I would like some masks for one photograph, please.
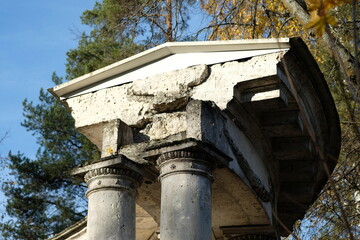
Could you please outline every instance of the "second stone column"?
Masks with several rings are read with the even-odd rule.
[[[211,227],[211,208],[212,194],[211,187],[213,178],[212,173],[213,165],[211,161],[207,161],[203,154],[189,151],[175,151],[162,154],[157,161],[160,170],[161,192],[161,201],[160,238],[166,240],[187,240],[191,239],[202,240],[207,240],[211,239],[212,232]]]

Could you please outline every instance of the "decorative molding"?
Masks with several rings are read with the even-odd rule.
[[[203,152],[194,150],[185,150],[180,150],[162,153],[158,158],[157,163],[160,170],[159,181],[166,177],[175,174],[185,173],[199,175],[203,176],[213,181],[212,171],[215,167],[215,162],[209,158],[207,154]]]
[[[186,150],[177,150],[179,151],[174,151],[163,153],[161,154],[157,160],[157,164],[160,165],[160,164],[169,160],[178,159],[196,159],[205,161],[207,155],[202,152],[198,152]]]
[[[98,176],[111,175],[118,175],[132,178],[138,182],[139,183],[141,183],[143,181],[143,177],[138,173],[132,170],[123,168],[97,168],[99,169],[94,169],[90,170],[85,174],[84,179],[87,184],[90,179],[91,179]]]

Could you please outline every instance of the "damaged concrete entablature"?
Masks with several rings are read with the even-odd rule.
[[[321,161],[329,162],[330,170],[335,166],[332,160],[338,157],[340,142],[340,133],[337,112],[320,70],[303,42],[299,39],[179,43],[168,43],[51,89],[52,93],[59,98],[71,111],[77,129],[96,145],[101,152],[101,160],[75,169],[72,174],[81,177],[97,169],[112,169],[111,174],[103,176],[113,189],[112,199],[119,199],[127,194],[120,188],[116,187],[115,179],[120,183],[127,182],[128,177],[117,173],[127,170],[144,178],[144,183],[136,187],[137,195],[136,204],[144,213],[139,217],[133,205],[131,211],[125,214],[131,221],[151,223],[151,229],[139,225],[135,228],[124,218],[117,221],[130,229],[126,236],[139,239],[157,239],[160,230],[160,239],[241,239],[246,236],[260,236],[270,239],[278,239],[287,232],[277,222],[288,228],[305,213],[306,208],[313,202],[327,178]],[[114,201],[93,195],[89,202],[91,214],[87,227],[97,226],[96,207],[102,200],[105,207],[114,205]],[[107,237],[120,237],[121,228],[110,232]],[[102,219],[111,218],[118,210],[103,213]],[[326,159],[321,159],[320,149],[327,152]],[[129,198],[131,205],[136,199]],[[99,228],[96,232],[106,231]]]
[[[273,77],[276,73],[276,65],[283,52],[271,54],[267,56],[258,56],[242,61],[235,61],[211,66],[199,65],[142,79],[123,85],[110,88],[68,99],[66,103],[74,109],[81,109],[77,104],[76,99],[79,98],[80,103],[89,102],[93,103],[80,111],[74,111],[76,125],[80,131],[85,134],[90,131],[92,135],[87,137],[92,141],[102,143],[99,147],[102,151],[102,157],[120,154],[120,143],[117,148],[109,148],[102,145],[111,141],[103,136],[110,121],[119,121],[134,129],[136,133],[149,140],[160,140],[179,134],[184,133],[187,138],[192,138],[211,143],[236,160],[233,150],[230,146],[229,141],[241,142],[243,153],[247,158],[253,160],[247,164],[254,165],[262,178],[261,182],[266,186],[267,191],[270,191],[269,176],[266,172],[266,166],[260,156],[263,149],[254,149],[247,136],[238,131],[234,123],[225,115],[221,112],[233,98],[234,86],[240,82],[262,77]],[[109,99],[113,99],[126,91],[126,96],[122,96],[121,103],[114,105],[120,107],[120,111],[110,107],[113,112],[104,112],[104,105],[113,105]],[[210,101],[206,110],[205,105],[196,109],[188,102],[196,100]],[[229,167],[246,178],[238,162],[234,160]],[[268,62],[272,62],[272,67],[262,68],[264,58]],[[93,126],[102,130],[102,134],[94,134]],[[105,120],[104,118],[98,119],[98,116],[111,118],[108,122],[99,122]],[[114,135],[110,135],[110,140],[115,141]],[[141,105],[142,109],[138,111],[137,107]],[[103,138],[96,140],[96,135]],[[126,142],[131,143],[134,139],[130,139]],[[236,133],[240,136],[229,136]],[[82,116],[95,116],[87,118]],[[121,130],[125,132],[124,125]],[[192,115],[198,115],[195,119]],[[98,124],[103,125],[100,129]],[[90,124],[95,121],[94,125]]]

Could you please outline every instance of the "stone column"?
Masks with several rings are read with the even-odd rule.
[[[206,160],[201,154],[185,151],[176,151],[163,154],[157,160],[160,170],[161,192],[161,208],[160,231],[160,238],[166,240],[187,240],[191,239],[202,240],[208,240],[212,238],[211,219],[211,209],[212,193],[211,191],[212,177],[211,173],[213,168],[212,162]]]
[[[135,240],[135,223],[136,219],[135,206],[136,190],[142,179],[141,175],[129,169],[115,168],[101,168],[97,169],[91,170],[84,176],[88,189],[86,195],[88,199],[87,237],[88,240],[101,240],[105,239],[118,240]]]

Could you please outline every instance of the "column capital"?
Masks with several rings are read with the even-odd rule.
[[[99,168],[90,170],[85,174],[84,179],[85,183],[88,184],[92,180],[97,177],[104,176],[117,175],[121,175],[119,176],[130,178],[134,180],[139,184],[141,184],[143,180],[143,179],[142,175],[132,170],[124,168],[116,168],[102,167],[104,168]]]
[[[178,151],[165,152],[160,155],[157,160],[158,167],[160,170],[160,174],[159,179],[161,180],[166,177],[170,175],[177,174],[187,174],[185,173],[192,174],[201,175],[210,179],[213,180],[212,171],[215,167],[215,162],[208,157],[204,152],[199,152],[192,150],[193,151],[185,150],[176,150]]]
[[[197,151],[195,150],[185,149],[183,150],[179,150],[168,152],[163,153],[159,156],[157,160],[157,164],[159,165],[169,160],[178,159],[193,159],[204,160],[208,158],[207,154],[203,152]]]
[[[140,174],[132,170],[124,168],[108,168],[99,168],[90,170],[85,174],[84,179],[88,187],[88,191],[86,193],[87,197],[94,192],[100,191],[105,189],[112,190],[126,191],[131,193],[135,196],[137,194],[137,190],[138,186],[142,183],[143,178]]]
[[[152,146],[146,149],[143,158],[149,161],[156,161],[159,166],[162,163],[172,159],[185,158],[200,159],[205,160],[214,164],[218,166],[228,166],[230,161],[233,161],[230,157],[220,151],[215,147],[210,144],[190,138],[187,138],[179,141],[167,142]]]

